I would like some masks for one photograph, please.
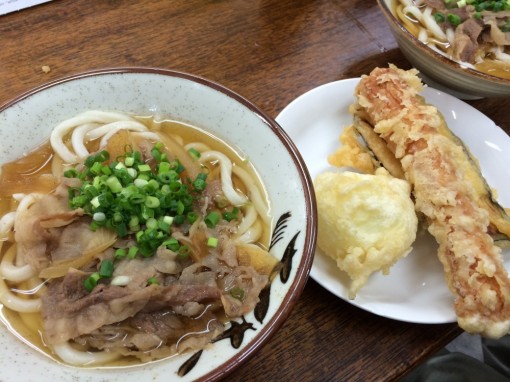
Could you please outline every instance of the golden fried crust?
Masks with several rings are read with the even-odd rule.
[[[478,205],[474,194],[459,162],[466,159],[463,147],[440,133],[445,126],[443,118],[436,108],[426,104],[418,94],[422,86],[415,70],[404,71],[391,66],[387,68],[377,68],[368,76],[363,77],[356,89],[358,107],[362,109],[365,117],[374,127],[374,131],[384,139],[390,149],[401,162],[406,178],[412,185],[416,209],[427,217],[430,232],[439,244],[438,256],[443,265],[447,282],[455,297],[455,309],[459,324],[466,331],[496,338],[508,333],[510,329],[510,280],[502,262],[500,250],[487,232],[490,223],[487,211]]]

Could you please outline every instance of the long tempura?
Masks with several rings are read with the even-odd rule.
[[[352,109],[356,116],[369,123],[401,163],[405,177],[412,185],[416,210],[426,217],[429,232],[434,236],[439,245],[438,256],[443,265],[447,283],[455,298],[455,308],[459,325],[468,332],[496,338],[508,333],[510,329],[510,280],[502,261],[500,248],[496,246],[489,232],[491,226],[488,210],[481,205],[465,170],[466,152],[462,145],[444,134],[446,127],[444,120],[436,108],[426,104],[418,94],[422,86],[416,70],[405,71],[391,66],[387,68],[377,68],[369,75],[362,78],[355,92],[358,102]]]

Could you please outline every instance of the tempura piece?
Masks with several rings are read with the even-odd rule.
[[[435,107],[426,104],[418,92],[423,88],[415,70],[405,71],[392,66],[388,68],[377,68],[369,75],[362,78],[355,91],[358,101],[356,108],[362,111],[362,116],[386,142],[389,148],[400,161],[406,178],[412,184],[416,210],[426,215],[429,231],[436,239],[439,245],[438,256],[443,265],[448,286],[455,296],[455,308],[459,325],[468,332],[494,338],[502,337],[510,331],[510,280],[501,258],[501,250],[494,243],[488,232],[490,225],[489,212],[480,206],[480,201],[467,171],[465,147],[443,133],[447,128],[441,115]]]
[[[328,156],[328,161],[332,166],[339,167],[350,167],[364,173],[373,174],[380,165],[378,161],[373,156],[366,146],[365,147],[359,139],[358,135],[353,125],[349,125],[343,130],[339,138],[342,145],[332,154]]]
[[[329,172],[318,175],[314,181],[318,212],[318,245],[321,250],[336,261],[339,268],[347,273],[352,281],[349,288],[349,298],[354,299],[360,288],[365,285],[372,273],[380,271],[387,275],[391,266],[411,251],[411,246],[416,237],[417,223],[413,202],[410,198],[410,186],[406,181],[392,177],[384,168],[379,168],[375,175],[350,172]]]

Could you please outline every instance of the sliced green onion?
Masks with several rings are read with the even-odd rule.
[[[151,170],[150,166],[147,164],[142,164],[138,165],[138,171],[143,172],[150,172]]]
[[[102,167],[103,167],[101,163],[97,162],[96,162],[91,166],[90,171],[92,174],[97,175],[101,173]]]
[[[197,150],[193,148],[190,148],[188,151],[188,152],[192,159],[196,160],[200,158],[201,157],[201,153]]]
[[[238,300],[243,300],[245,295],[245,292],[243,288],[238,287],[234,287],[229,292],[232,297]]]
[[[93,207],[98,208],[100,205],[99,201],[99,197],[97,196],[93,198],[90,202]]]
[[[158,227],[158,223],[156,219],[154,218],[149,218],[146,223],[147,228],[152,229],[156,229]]]
[[[207,174],[203,173],[199,173],[193,183],[193,185],[194,189],[198,191],[202,191],[204,190],[206,186],[206,182]]]
[[[78,177],[78,171],[76,169],[72,168],[67,170],[64,172],[64,177],[70,178],[74,178]]]
[[[167,155],[161,151],[165,147],[160,144],[154,146],[151,151],[156,161],[154,168],[146,163],[140,151],[133,151],[130,145],[126,145],[124,154],[118,155],[113,162],[104,163],[109,157],[109,153],[105,150],[85,158],[86,167],[82,170],[70,169],[66,175],[80,179],[81,183],[79,187],[68,189],[69,205],[73,208],[83,208],[86,214],[92,217],[90,228],[96,230],[101,227],[114,230],[120,238],[133,233],[137,245],[130,249],[116,250],[114,260],[126,257],[133,258],[139,255],[146,257],[154,255],[158,247],[171,238],[172,226],[186,223],[193,224],[200,216],[194,211],[196,198],[206,187],[207,173],[200,173],[194,181],[180,176],[184,169],[178,160],[168,161]],[[189,248],[177,242],[175,250],[182,257],[188,257]],[[208,219],[209,225],[214,226],[221,217],[213,214]]]
[[[461,21],[461,17],[455,14],[451,14],[451,13],[447,15],[447,19],[453,26],[457,26],[460,25]]]
[[[150,277],[147,281],[147,285],[154,285],[152,284],[158,285],[160,284],[157,278],[155,277]]]
[[[136,187],[141,188],[145,187],[148,183],[148,181],[144,179],[138,178],[134,180],[134,183]]]
[[[233,220],[237,220],[238,218],[239,207],[234,207],[231,212],[227,212],[223,213],[223,218],[227,221],[229,222]]]
[[[130,177],[134,179],[137,177],[138,173],[135,168],[129,167],[131,168],[127,168],[127,170],[126,170]]]
[[[220,215],[219,213],[215,211],[211,211],[205,218],[204,221],[209,228],[214,228],[220,220]]]
[[[119,237],[123,237],[127,236],[129,232],[128,231],[126,224],[123,222],[115,226],[115,228],[116,232]]]
[[[170,238],[162,243],[163,246],[172,251],[176,252],[179,250],[180,246],[180,244],[177,239],[173,238]]]
[[[186,216],[186,219],[189,224],[193,224],[198,218],[198,214],[192,211],[193,212],[189,212]]]
[[[207,246],[210,247],[214,248],[217,247],[219,241],[218,238],[214,237],[209,237],[207,241]]]
[[[112,276],[113,272],[113,264],[112,260],[106,259],[101,262],[99,270],[99,274],[100,276],[105,278],[109,278]]]
[[[139,250],[140,249],[136,246],[134,246],[129,248],[127,256],[131,259],[135,258]]]
[[[101,162],[101,163],[106,161],[109,160],[110,156],[109,152],[105,150],[104,150],[96,154],[95,161],[97,162]]]
[[[150,208],[158,208],[159,206],[159,199],[154,196],[147,196],[145,199],[145,205]]]
[[[178,257],[181,259],[187,259],[189,256],[190,249],[188,246],[184,245],[183,245],[179,248],[178,253]]]
[[[124,163],[120,162],[118,162],[115,166],[114,168],[117,170],[121,170],[126,169],[126,167]]]
[[[94,289],[101,277],[99,273],[98,272],[94,272],[84,280],[83,284],[85,288],[88,292],[90,292]]]
[[[436,22],[440,24],[441,23],[445,22],[446,18],[444,14],[440,12],[437,12],[433,14],[433,16]]]
[[[116,250],[114,256],[115,259],[121,259],[127,256],[127,252],[126,249],[122,248],[120,248]]]

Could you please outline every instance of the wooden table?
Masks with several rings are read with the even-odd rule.
[[[411,67],[399,50],[375,1],[305,0],[55,0],[47,3],[0,17],[0,105],[20,93],[51,80],[90,69],[125,66],[144,66],[168,68],[203,76],[223,84],[248,98],[274,117],[295,97],[319,85],[344,78],[357,77],[376,67],[393,63],[403,68]],[[234,381],[303,381],[350,380],[368,381],[397,379],[462,332],[455,324],[435,325],[408,324],[378,317],[354,307],[331,294],[310,279],[299,302],[288,319],[274,337],[246,363],[228,378]],[[509,99],[484,99],[468,102],[491,118],[508,133],[510,129],[508,114]],[[47,65],[50,70],[47,74],[41,69]]]

